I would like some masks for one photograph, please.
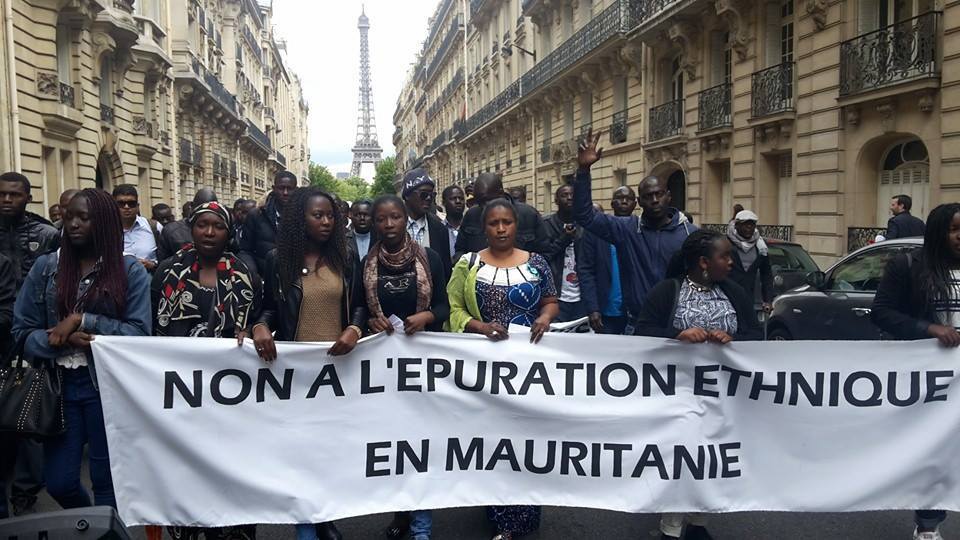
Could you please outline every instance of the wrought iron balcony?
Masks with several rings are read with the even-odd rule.
[[[268,136],[251,121],[248,118],[247,123],[248,130],[247,134],[250,138],[262,146],[264,149],[268,150],[272,148],[271,142]]]
[[[216,74],[210,71],[205,71],[204,76],[204,80],[210,88],[213,96],[220,104],[235,114],[237,114],[237,100],[222,84]]]
[[[874,243],[876,236],[886,234],[886,228],[866,227],[849,227],[847,235],[847,249],[848,253]]]
[[[668,102],[664,104],[650,109],[649,118],[649,141],[652,142],[661,140],[680,135],[684,132],[684,100],[681,99]]]
[[[444,0],[438,9],[434,21],[441,22],[445,19],[446,14],[453,2],[453,0]],[[425,47],[430,44],[439,32],[441,28],[441,24],[436,24],[431,27],[427,40],[424,43]]]
[[[263,62],[262,49],[258,41],[253,33],[246,25],[241,25],[241,33],[253,52],[253,54],[262,65]]]
[[[704,131],[732,126],[731,102],[732,87],[728,82],[699,92],[699,130]]]
[[[521,82],[519,79],[509,86],[501,93],[470,117],[467,124],[467,132],[471,133],[491,120],[495,118],[519,100],[521,95]]]
[[[844,97],[912,80],[939,76],[938,55],[938,40],[941,17],[941,12],[929,12],[914,18],[899,22],[876,31],[865,34],[841,44],[840,55],[840,96]]]
[[[451,50],[454,43],[463,30],[461,18],[459,16],[452,21],[449,29],[437,51],[427,68],[426,73],[426,81],[431,80],[441,66]]]
[[[610,131],[610,140],[611,144],[617,144],[626,142],[627,138],[627,111],[625,110],[614,113]]]
[[[283,154],[279,151],[275,151],[275,156],[274,158],[281,166],[286,167],[287,163],[287,160],[284,154]]]
[[[489,3],[489,0],[470,0],[471,15],[475,15],[481,12],[485,5]]]
[[[195,166],[199,167],[203,167],[203,152],[201,146],[193,143],[192,148],[192,162]]]
[[[753,73],[752,78],[751,109],[753,117],[760,117],[772,114],[795,110],[794,101],[794,63],[788,62]]]
[[[100,117],[101,121],[110,124],[115,124],[114,110],[112,107],[105,104],[100,104]]]
[[[682,0],[633,0],[628,7],[631,21],[631,28],[648,23],[665,12],[669,8],[681,3]]]
[[[68,106],[75,109],[75,90],[72,85],[61,82],[59,84],[59,91],[60,103]]]
[[[184,138],[180,138],[178,148],[179,146],[179,162],[188,164],[192,163],[192,145],[189,140]]]
[[[417,102],[415,106],[415,111],[418,112],[426,105],[427,98],[427,94],[423,94],[419,100]]]

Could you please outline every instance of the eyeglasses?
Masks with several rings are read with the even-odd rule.
[[[419,194],[420,199],[424,201],[432,201],[436,199],[436,192],[430,192],[420,191]]]
[[[130,209],[137,208],[139,205],[138,201],[131,201],[127,200],[129,201],[117,201],[117,205],[121,208],[125,208]]]

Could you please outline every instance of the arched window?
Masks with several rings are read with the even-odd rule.
[[[924,219],[929,208],[928,207],[930,176],[929,171],[929,155],[923,142],[918,139],[898,142],[885,153],[880,167],[879,182],[877,194],[878,203],[877,226],[885,226],[889,215],[889,205],[892,198],[900,194],[909,195],[913,200],[913,208],[911,213]]]

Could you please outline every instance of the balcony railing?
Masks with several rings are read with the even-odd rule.
[[[732,87],[728,82],[705,90],[700,92],[698,100],[699,104],[699,130],[704,131],[732,126],[731,107],[731,99]]]
[[[262,65],[263,62],[261,46],[251,30],[245,25],[241,25],[241,33],[246,41],[247,41],[254,55]]]
[[[760,235],[764,238],[781,240],[787,242],[793,242],[794,227],[791,225],[783,225],[773,224],[771,225],[758,225],[757,229]],[[725,235],[730,224],[702,224],[700,227],[706,230],[717,232]]]
[[[680,135],[683,133],[684,125],[684,99],[672,101],[650,109],[649,118],[649,141],[652,142]]]
[[[75,90],[72,85],[61,82],[59,84],[59,95],[61,104],[63,104],[73,108],[75,107]]]
[[[459,68],[455,75],[443,90],[440,96],[427,110],[427,120],[432,120],[440,111],[446,103],[453,95],[459,87],[463,85],[464,79],[463,68]]]
[[[287,160],[284,154],[283,154],[279,151],[275,151],[275,159],[278,163],[284,167],[286,167],[287,163]]]
[[[101,103],[100,110],[100,119],[104,122],[110,124],[114,124],[115,120],[114,113],[114,109],[110,106]]]
[[[192,164],[198,167],[203,167],[203,152],[201,146],[193,143],[192,148]]]
[[[483,9],[484,5],[489,0],[470,0],[471,15],[475,15]]]
[[[876,31],[865,34],[841,44],[840,55],[840,96],[843,97],[916,79],[935,77],[939,76],[938,55],[938,40],[941,12],[929,12],[914,18],[896,23]]]
[[[226,108],[237,115],[237,102],[236,97],[231,94],[223,85],[215,73],[205,70],[204,76],[204,80],[210,88],[212,94],[217,101]]]
[[[572,36],[523,75],[520,80],[516,81],[468,119],[468,133],[475,131],[516,103],[523,97],[542,88],[562,73],[613,37],[624,33],[630,29],[632,24],[628,7],[641,0],[618,0],[593,18]],[[482,61],[485,66],[489,60],[485,56]]]
[[[251,121],[249,118],[247,122],[248,126],[248,134],[250,138],[257,142],[266,149],[271,149],[271,142],[268,136]]]
[[[874,243],[877,236],[885,234],[886,228],[864,227],[850,227],[847,233],[847,249],[848,253]]]
[[[451,49],[452,45],[461,32],[462,20],[460,15],[452,21],[449,29],[437,51],[426,70],[426,78],[429,82],[436,73]]]
[[[666,10],[676,4],[680,4],[681,0],[637,0],[630,2],[629,6],[630,18],[632,23],[631,27],[641,25],[650,21],[660,15]]]
[[[189,140],[184,138],[179,138],[179,162],[188,164],[192,163],[192,145]]]
[[[788,62],[753,73],[752,78],[751,109],[753,118],[794,110],[794,63]]]
[[[610,133],[610,140],[611,144],[617,144],[626,142],[627,138],[627,111],[625,110],[614,113]]]

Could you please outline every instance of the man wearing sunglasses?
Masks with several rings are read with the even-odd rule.
[[[157,267],[157,237],[159,233],[153,224],[140,214],[140,208],[138,194],[136,187],[130,184],[122,184],[113,189],[113,197],[119,208],[121,220],[124,231],[124,253],[135,256],[149,273]]]
[[[445,272],[445,279],[449,278],[452,269],[448,230],[441,220],[431,212],[437,197],[435,183],[423,168],[408,171],[404,177],[402,195],[408,214],[408,232],[412,239],[424,247],[430,247],[440,256]]]

